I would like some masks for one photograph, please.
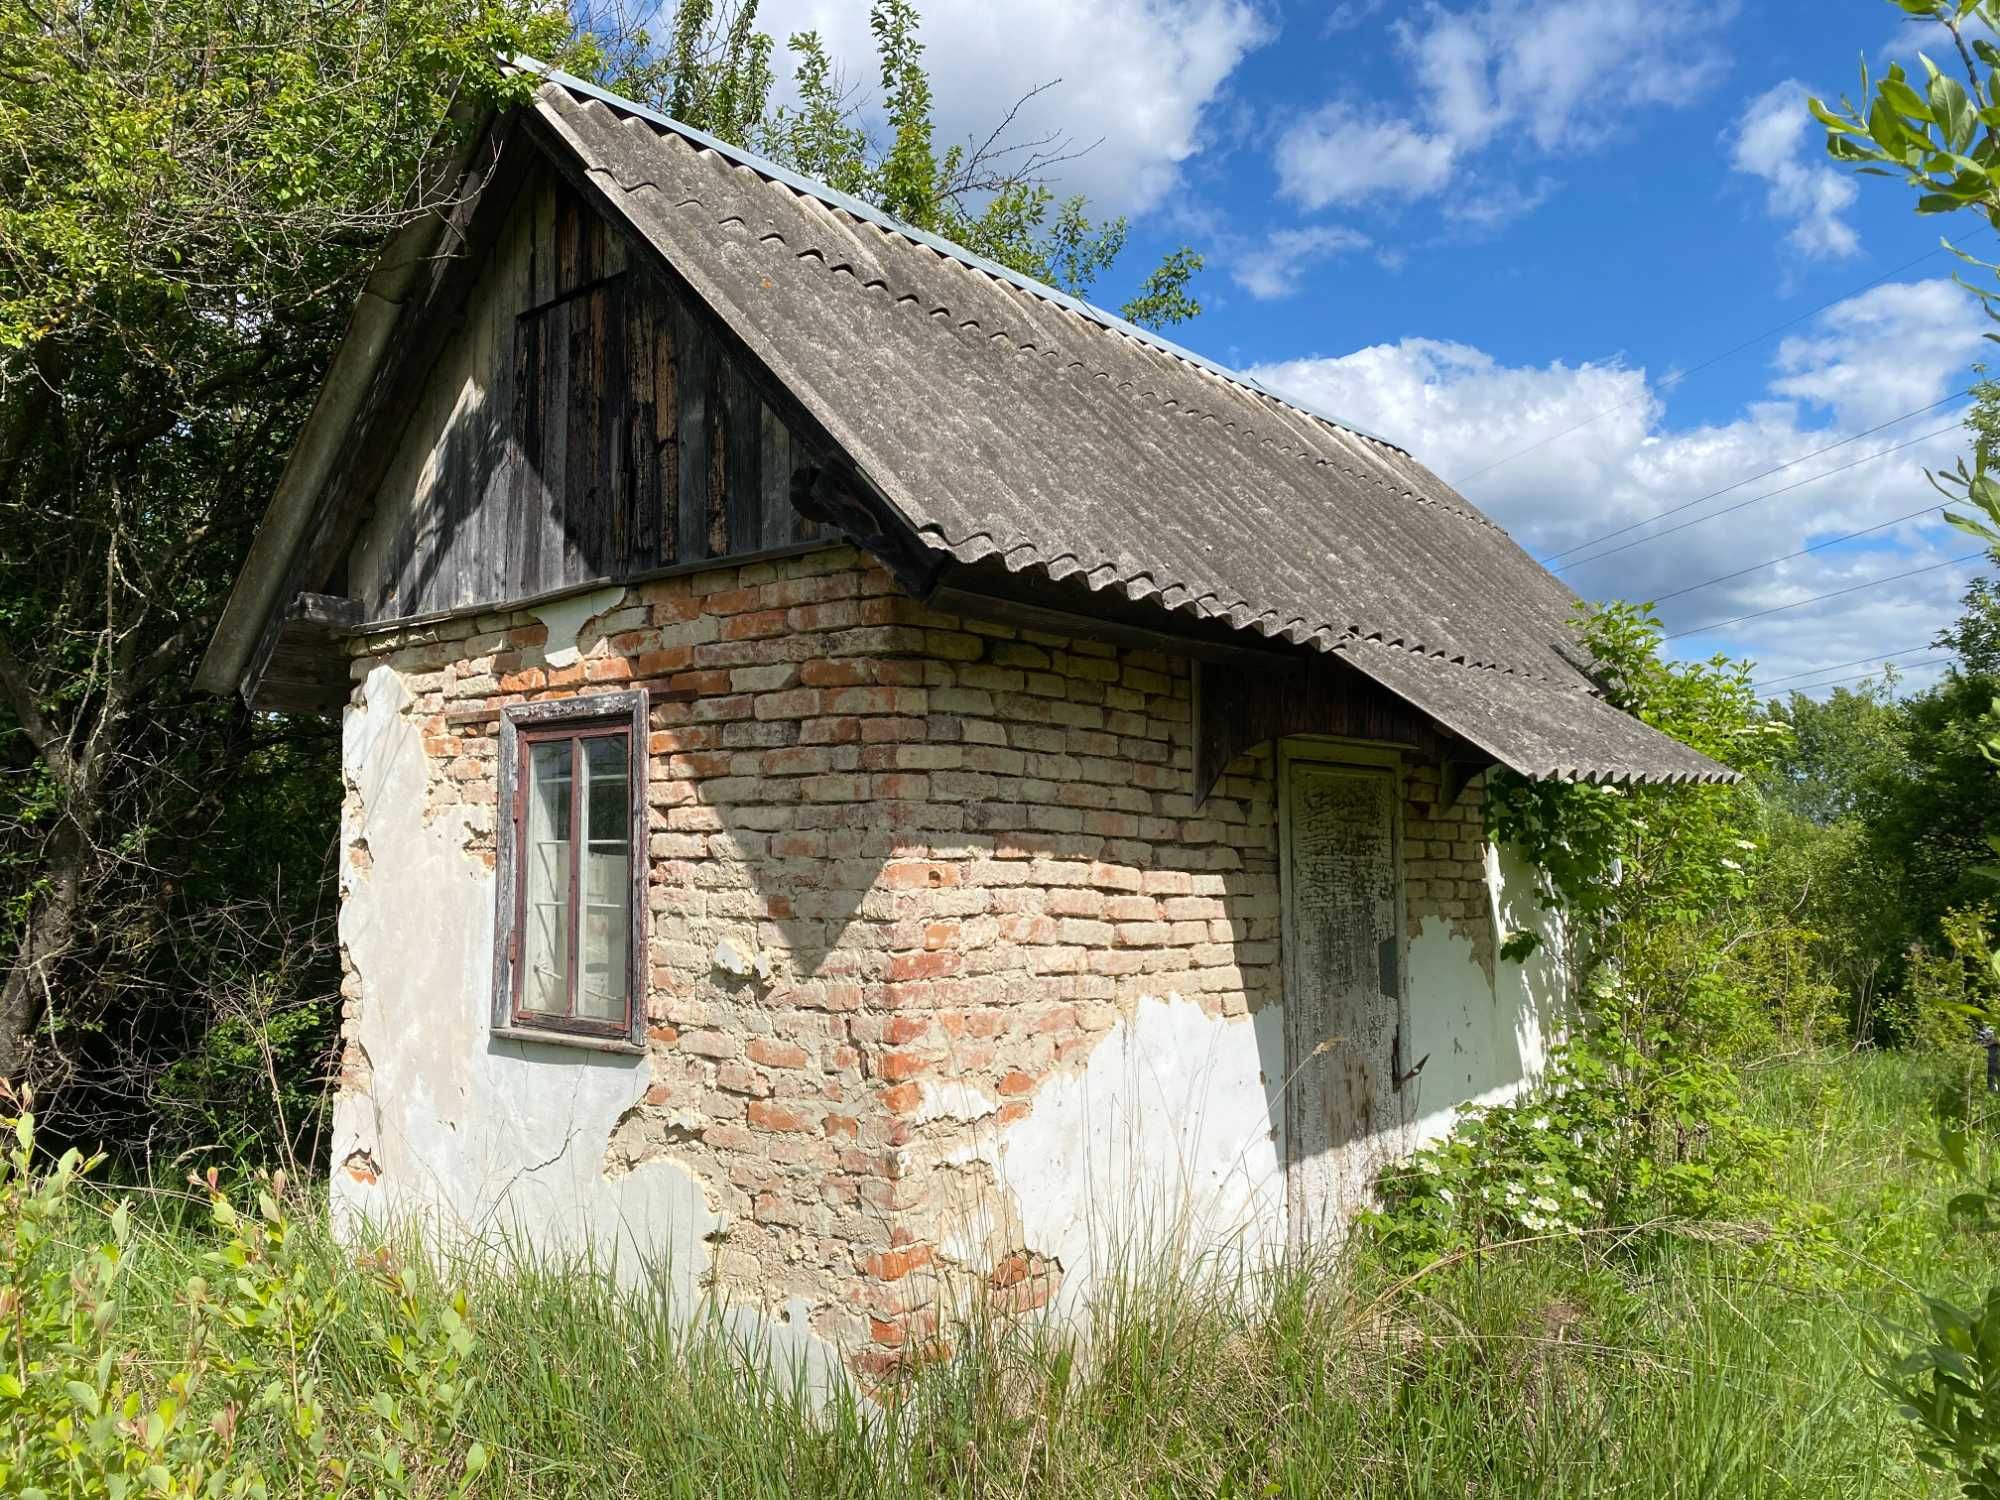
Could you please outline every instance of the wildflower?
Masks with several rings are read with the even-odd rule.
[[[1548,1130],[1551,1124],[1549,1117],[1544,1114],[1535,1117],[1530,1123],[1532,1128],[1538,1130]]]
[[[1718,860],[1721,866],[1729,870],[1739,872],[1743,869],[1739,863],[1725,857]]]

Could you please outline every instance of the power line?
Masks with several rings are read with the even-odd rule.
[[[1878,671],[1869,671],[1848,676],[1805,685],[1793,690],[1797,692],[1809,692],[1822,688],[1878,676]],[[1899,670],[1911,671],[1948,662],[1952,659],[1946,655],[1922,661],[1902,664]]]
[[[1825,471],[1732,504],[1714,512],[1687,520],[1572,563],[1563,564],[1552,571],[1560,572],[1572,567],[1595,563],[1642,545],[1736,512],[1767,499],[1779,496],[1930,440],[1955,430],[1955,424],[1908,440]]]
[[[1653,522],[1677,514],[1761,479],[1767,478],[1809,460],[1885,430],[1911,418],[1972,394],[1969,389],[1955,392],[1928,405],[1900,415],[1863,431],[1835,441],[1762,471],[1747,476],[1721,488],[1645,517],[1538,559],[1545,566],[1554,564],[1560,559],[1605,541],[1612,540]],[[1898,450],[1891,448],[1870,456],[1876,458]],[[1953,429],[1948,427],[1928,436],[1934,436]],[[1838,473],[1839,468],[1826,473]],[[1855,461],[1866,463],[1869,459]]]
[[[1877,655],[1818,667],[1783,675],[1751,684],[1755,688],[1766,688],[1795,680],[1800,677],[1815,676],[1821,673],[1870,663],[1886,661],[1897,656],[1934,648],[1935,642],[1928,642]]]
[[[1645,390],[1605,408],[1582,420],[1452,481],[1453,488],[1462,489],[1465,484],[1503,465],[1537,450],[1607,416],[1672,387],[1697,374],[1888,280],[1940,253],[1945,247],[1940,245],[1834,298],[1748,339],[1686,370],[1667,377],[1649,392]]]
[[[1657,596],[1651,602],[1657,604],[1726,581],[1733,579],[1900,525],[1938,509],[1938,502],[1931,502],[1916,510],[1889,521],[1810,545],[1787,554]]]
[[[1903,572],[1878,578],[1770,608],[1668,634],[1662,638],[1669,641],[1726,627],[1892,582],[1985,557],[1985,552],[1974,552]]]

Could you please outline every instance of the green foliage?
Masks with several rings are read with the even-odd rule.
[[[878,146],[861,125],[859,103],[840,86],[838,68],[817,31],[798,32],[788,38],[798,103],[772,105],[772,38],[756,29],[757,0],[718,10],[712,0],[677,0],[670,14],[668,47],[656,49],[643,28],[598,43],[598,67],[621,92],[658,106],[674,117],[871,203],[913,228],[941,236],[1000,264],[1082,299],[1110,272],[1125,248],[1129,227],[1122,217],[1093,222],[1083,196],[1058,197],[1045,178],[1070,152],[1058,137],[1019,142],[1005,137],[1013,113],[985,140],[951,145],[940,153],[934,134],[935,97],[923,60],[919,9],[913,0],[873,0],[869,21],[887,141]],[[1129,321],[1155,329],[1190,320],[1202,310],[1189,289],[1204,260],[1184,246],[1147,273],[1121,311]]]
[[[1687,1221],[1748,1218],[1774,1210],[1767,1171],[1782,1143],[1776,1134],[1751,1123],[1742,1106],[1736,1075],[1721,1059],[1687,1056],[1660,1070],[1642,1049],[1609,1030],[1595,1028],[1556,1051],[1540,1086],[1513,1103],[1468,1111],[1446,1138],[1419,1151],[1409,1164],[1382,1175],[1381,1204],[1364,1219],[1381,1250],[1399,1265],[1415,1266],[1500,1245],[1620,1230],[1626,1248],[1645,1241],[1650,1231]]]
[[[21,1497],[256,1496],[304,1492],[375,1497],[468,1494],[488,1462],[484,1447],[457,1435],[478,1376],[465,1299],[427,1297],[386,1259],[368,1271],[378,1294],[357,1310],[383,1380],[357,1411],[330,1412],[316,1368],[322,1343],[350,1311],[321,1261],[304,1248],[283,1204],[282,1176],[256,1192],[256,1213],[244,1214],[210,1173],[203,1187],[211,1225],[171,1306],[177,1334],[171,1359],[152,1359],[129,1297],[135,1242],[131,1202],[105,1207],[82,1183],[97,1161],[67,1150],[49,1172],[36,1170],[34,1117],[26,1108],[4,1121],[16,1143],[0,1165],[0,1309],[6,1314],[0,1373],[0,1486]]]
[[[1942,942],[1936,947],[1918,942],[1907,955],[1902,985],[1885,1005],[1884,1019],[1897,1043],[1919,1049],[1962,1053],[1980,1024],[2000,1023],[2000,973],[1996,973],[1989,929],[1994,911],[1985,904],[1948,910],[1941,920]]]
[[[1968,1500],[2000,1500],[2000,1403],[2000,1288],[1993,1288],[1976,1310],[1966,1310],[1938,1298],[1924,1298],[1930,1326],[1926,1338],[1875,1376],[1877,1383],[1898,1402],[1901,1413],[1921,1428],[1926,1440],[1919,1455],[1927,1464],[1954,1475]]]
[[[326,854],[339,794],[333,725],[263,718],[193,691],[189,677],[376,250],[390,231],[436,205],[438,153],[456,146],[481,106],[518,99],[531,81],[495,69],[496,51],[566,53],[569,21],[558,11],[500,0],[404,0],[335,9],[284,0],[249,8],[186,0],[131,6],[0,1],[0,477],[0,1076],[39,1079],[47,1117],[84,1140],[181,1149],[150,1112],[163,1063],[202,1050],[205,1023],[244,976],[326,998],[338,982],[330,952],[286,975],[295,940],[312,944],[331,901]],[[283,1040],[309,1086],[321,1050],[304,1027]],[[280,1156],[289,1144],[267,1125],[249,1149]]]
[[[1697,917],[1742,890],[1750,846],[1747,798],[1728,787],[1627,788],[1555,781],[1532,781],[1501,769],[1489,774],[1488,829],[1497,840],[1514,844],[1549,875],[1551,901],[1577,920],[1598,925]],[[1579,630],[1607,700],[1730,767],[1752,773],[1767,765],[1783,734],[1765,717],[1750,686],[1750,664],[1718,657],[1707,663],[1673,663],[1660,654],[1662,629],[1652,608],[1616,602],[1580,610]]]
[[[1845,1054],[1801,1059],[1757,1074],[1743,1100],[1754,1125],[1785,1128],[1780,1152],[1766,1167],[1781,1239],[1701,1223],[1664,1226],[1645,1241],[1561,1230],[1425,1270],[1387,1261],[1365,1244],[1241,1280],[1228,1268],[1135,1265],[1106,1276],[1088,1321],[956,1328],[950,1358],[910,1373],[872,1410],[838,1392],[817,1405],[794,1385],[789,1365],[763,1372],[726,1333],[725,1319],[676,1310],[658,1289],[622,1296],[582,1261],[470,1254],[432,1270],[412,1259],[402,1279],[423,1307],[457,1310],[476,1336],[452,1383],[476,1366],[449,1433],[399,1446],[417,1493],[449,1494],[475,1441],[489,1457],[474,1493],[544,1497],[652,1496],[736,1500],[1122,1500],[1161,1496],[1421,1496],[1651,1497],[1947,1496],[1950,1484],[1915,1459],[1916,1431],[1854,1381],[1854,1352],[1917,1278],[1960,1300],[2000,1269],[2000,1238],[1951,1231],[1941,1213],[1950,1175],[1903,1150],[1908,1124],[1936,1080],[1935,1060]],[[299,1364],[273,1360],[311,1387],[329,1449],[366,1455],[377,1442],[376,1394],[402,1391],[387,1340],[432,1348],[402,1315],[381,1255],[341,1250],[288,1192],[284,1256],[297,1258],[313,1321]],[[133,1202],[118,1274],[114,1364],[149,1393],[186,1363],[189,1279],[202,1276],[216,1301],[232,1294],[211,1255],[230,1241],[205,1214],[148,1194]],[[277,1414],[245,1408],[233,1430],[229,1480],[256,1464],[272,1495],[391,1492],[374,1469],[339,1480],[298,1463]],[[70,1268],[110,1238],[103,1201],[74,1187],[72,1227],[50,1242],[48,1267]],[[263,1220],[245,1208],[242,1236],[254,1250]]]

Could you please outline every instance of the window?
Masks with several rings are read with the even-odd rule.
[[[600,1045],[639,1046],[641,1039],[645,917],[645,694],[629,692],[508,707],[501,720],[501,809],[494,1021],[497,1030]]]

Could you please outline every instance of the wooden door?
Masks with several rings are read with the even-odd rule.
[[[1285,912],[1287,1197],[1290,1232],[1295,1244],[1338,1233],[1365,1203],[1372,1174],[1399,1151],[1405,1120],[1394,1073],[1402,1013],[1402,931],[1397,780],[1393,767],[1287,760],[1283,854]]]

